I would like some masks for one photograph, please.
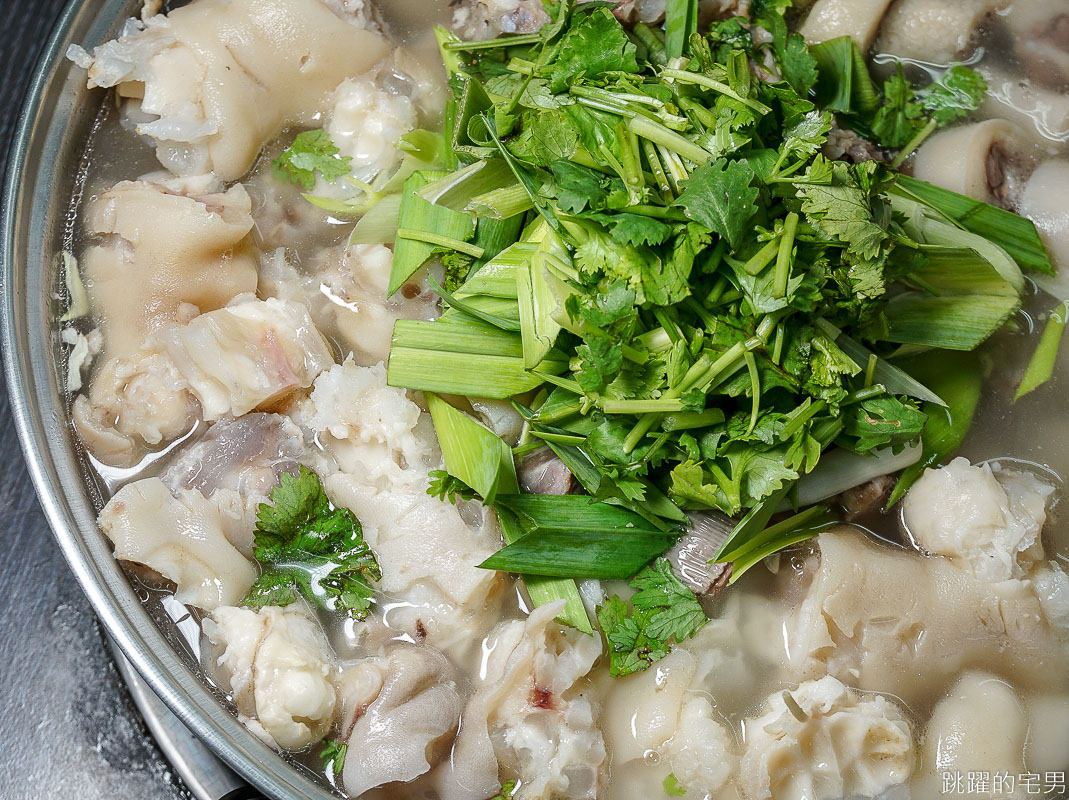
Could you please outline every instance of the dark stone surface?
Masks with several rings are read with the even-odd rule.
[[[145,730],[114,667],[96,619],[69,572],[43,517],[24,465],[8,408],[7,391],[0,378],[0,609],[0,798],[11,800],[64,797],[80,800],[175,800],[189,797]],[[62,0],[0,0],[0,172],[6,159],[11,129],[39,50],[63,4]]]

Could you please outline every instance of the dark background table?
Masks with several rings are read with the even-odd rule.
[[[72,578],[43,517],[25,467],[9,411],[6,387],[0,374],[0,623],[0,797],[4,800],[36,800],[40,798],[72,798],[76,800],[175,800],[189,797],[147,733],[114,666],[95,616]],[[65,0],[0,0],[0,171],[2,175],[11,132],[31,70]]]

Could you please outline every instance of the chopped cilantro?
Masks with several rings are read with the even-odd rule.
[[[674,773],[670,773],[664,780],[662,784],[665,794],[670,797],[684,797],[687,793],[687,789],[679,781]]]
[[[488,800],[509,800],[515,793],[518,787],[517,781],[513,780],[509,780],[502,784],[497,794]]]
[[[670,652],[670,642],[680,642],[693,636],[708,620],[695,595],[675,577],[667,560],[661,557],[637,574],[630,582],[630,586],[638,591],[630,599],[630,614],[627,603],[618,597],[611,595],[597,611],[597,617],[609,645],[610,669],[612,676],[622,676],[644,670]]]
[[[351,157],[338,155],[339,151],[325,131],[321,129],[303,131],[296,136],[292,144],[272,162],[273,173],[278,180],[300,184],[305,190],[311,190],[315,183],[315,173],[322,175],[327,181],[332,182],[349,173]]]
[[[319,756],[323,763],[324,767],[336,778],[341,775],[344,765],[348,744],[335,739],[326,739],[322,741],[323,747],[319,752]]]
[[[903,345],[925,347],[927,360],[950,359],[949,349],[970,349],[1000,329],[1020,301],[1021,268],[1045,272],[1051,265],[1032,224],[991,207],[898,175],[883,162],[835,160],[829,155],[855,133],[874,146],[847,150],[851,160],[896,149],[904,159],[928,134],[974,110],[984,98],[983,80],[967,66],[953,66],[934,82],[917,86],[905,64],[877,83],[858,47],[846,37],[810,46],[787,26],[791,0],[753,0],[749,14],[699,28],[698,0],[669,0],[662,33],[640,25],[626,30],[606,3],[552,3],[553,22],[535,36],[507,36],[469,46],[451,65],[454,115],[447,135],[460,166],[456,173],[416,173],[427,207],[466,225],[448,238],[467,244],[473,216],[477,234],[468,256],[446,255],[448,308],[439,322],[405,321],[396,328],[388,371],[391,385],[472,398],[513,398],[525,422],[515,448],[483,426],[456,428],[453,471],[498,508],[509,552],[483,564],[519,571],[543,598],[562,596],[581,606],[573,578],[630,575],[699,510],[714,509],[743,519],[731,534],[733,574],[740,575],[770,553],[813,534],[828,522],[825,507],[809,506],[787,520],[771,521],[799,481],[819,468],[825,453],[840,448],[877,458],[919,444],[933,429],[927,410],[936,395],[883,359]],[[642,670],[703,624],[701,607],[659,560],[633,578],[634,599],[610,598],[598,612],[615,675]],[[659,536],[656,547],[620,542],[619,526],[601,525],[585,538],[553,502],[509,525],[510,514],[530,496],[494,484],[518,456],[548,446],[586,494],[581,503],[632,514]],[[429,491],[449,501],[471,495],[466,485],[435,475]],[[477,258],[491,223],[509,231]]]
[[[685,190],[676,201],[676,205],[682,207],[689,218],[725,238],[733,248],[741,244],[747,223],[757,210],[758,189],[752,185],[755,177],[753,169],[744,162],[720,159],[697,168],[687,181]]]
[[[253,585],[243,602],[249,606],[287,605],[302,597],[312,604],[343,612],[359,620],[367,615],[374,592],[371,583],[382,576],[373,553],[364,541],[360,524],[351,511],[334,506],[327,497],[316,473],[302,466],[297,476],[283,472],[278,486],[271,492],[270,501],[259,506],[254,537],[254,554],[262,568],[262,575]]]
[[[429,481],[427,493],[445,502],[454,503],[460,500],[472,500],[478,496],[476,492],[460,480],[444,470],[431,470],[429,474]]]

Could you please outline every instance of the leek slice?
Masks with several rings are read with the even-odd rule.
[[[492,431],[432,393],[425,395],[443,455],[446,471],[475,490],[488,505],[493,503],[498,493],[514,494],[519,491],[515,467],[510,446]]]
[[[442,206],[433,205],[418,194],[420,189],[448,173],[440,171],[421,171],[413,174],[405,182],[398,220],[398,229],[423,232],[434,236],[464,242],[470,239],[475,231],[475,224],[471,217]],[[387,293],[391,297],[433,254],[438,246],[430,242],[414,238],[397,237]]]

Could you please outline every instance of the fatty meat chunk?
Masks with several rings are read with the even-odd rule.
[[[388,53],[383,38],[352,23],[367,22],[366,14],[344,13],[352,2],[323,3],[318,0],[200,0],[162,15],[127,22],[119,38],[95,48],[91,54],[74,45],[67,56],[88,71],[88,87],[113,87],[130,108],[129,117],[138,133],[155,141],[159,162],[178,175],[211,172],[228,181],[240,178],[251,166],[263,145],[288,125],[311,125],[329,103],[332,91],[348,76],[361,74]],[[334,11],[343,11],[343,23]]]
[[[92,201],[87,208],[86,229],[92,240],[81,259],[93,313],[100,322],[106,358],[132,356],[153,331],[182,320],[185,314],[218,310],[238,294],[255,291],[257,283],[257,260],[248,236],[253,226],[250,197],[240,184],[223,191],[220,183],[209,175],[179,180],[155,173],[135,181],[121,181]]]
[[[1029,721],[1019,698],[1010,686],[991,674],[970,671],[961,677],[943,700],[936,705],[928,724],[921,756],[921,765],[911,790],[916,798],[963,797],[965,792],[945,792],[943,775],[1010,774],[1016,777],[1027,771],[1023,762],[1029,725]],[[986,800],[1013,800],[1027,796],[1023,785],[1009,786],[996,785],[989,780],[985,787],[974,785],[968,796]],[[1050,729],[1036,731],[1037,737],[1047,737]]]
[[[159,478],[146,478],[124,486],[111,499],[101,512],[97,523],[113,543],[116,558],[147,566],[177,585],[176,598],[183,603],[206,610],[239,603],[258,576],[258,569],[233,546],[226,536],[227,523],[217,506],[195,490],[184,490],[174,497]]]
[[[927,469],[907,495],[904,504],[904,521],[916,544],[927,552],[945,556],[974,573],[982,580],[993,582],[1023,577],[1043,555],[1040,535],[1046,520],[1046,504],[1053,492],[1053,487],[1040,481],[1031,474],[1002,468],[992,468],[991,464],[973,465],[960,456],[939,469]]]
[[[453,644],[467,649],[489,625],[503,583],[500,574],[476,567],[500,547],[500,538],[490,513],[478,504],[452,505],[427,494],[429,470],[440,465],[431,419],[401,389],[387,386],[384,366],[358,367],[351,360],[324,373],[316,381],[308,402],[302,405],[298,417],[337,465],[335,473],[325,476],[324,487],[335,504],[351,509],[363,525],[365,538],[377,556],[382,572],[381,591],[400,602],[389,613],[387,624],[402,628],[416,640],[449,650]]]
[[[503,623],[494,630],[484,646],[487,656],[483,673],[462,715],[462,723],[451,763],[440,768],[436,777],[442,797],[448,800],[478,800],[492,795],[500,784],[499,769],[518,778],[517,800],[548,800],[552,798],[594,799],[602,787],[607,763],[607,753],[589,688],[581,683],[601,653],[601,640],[561,626],[553,620],[563,610],[563,600],[537,607],[527,619]]]
[[[910,778],[914,760],[912,732],[900,706],[882,695],[864,696],[829,675],[817,680],[804,683],[795,689],[773,693],[768,699],[766,714],[744,721],[747,742],[740,769],[741,788],[748,800],[837,800],[844,797],[875,797]]]
[[[87,393],[78,395],[73,402],[72,418],[76,431],[84,444],[96,459],[107,465],[124,468],[133,467],[149,452],[176,439],[190,431],[200,419],[200,404],[170,359],[157,352],[140,351],[128,357],[114,358],[103,364],[94,377]]]
[[[422,775],[447,755],[460,719],[461,703],[452,666],[440,652],[426,647],[403,645],[395,648],[387,657],[365,659],[342,672],[339,682],[343,705],[342,736],[349,745],[342,778],[346,792],[358,797],[371,788],[394,782],[408,782]]]
[[[299,272],[287,259],[284,251],[279,249],[264,259],[261,267],[260,290],[262,294],[306,305],[316,325],[338,341],[347,357],[351,355],[357,364],[368,366],[385,361],[389,354],[394,323],[398,319],[434,320],[440,313],[438,298],[418,276],[414,276],[391,297],[387,297],[388,281],[394,253],[388,248],[378,244],[362,244],[349,247],[333,247],[322,250]]]
[[[215,664],[225,685],[229,687],[243,723],[255,734],[269,744],[287,750],[300,750],[322,739],[332,726],[336,704],[336,694],[332,680],[335,670],[335,657],[321,627],[301,601],[285,607],[268,606],[257,610],[229,606],[217,608],[204,623],[204,630],[211,642],[221,649]]]
[[[227,416],[239,416],[255,409],[267,409],[285,399],[295,390],[309,387],[318,374],[333,365],[333,357],[303,306],[275,299],[259,300],[252,297],[239,297],[223,309],[198,316],[185,326],[174,326],[157,332],[156,342],[173,361],[178,371],[200,401],[205,421],[212,421]]]
[[[511,33],[535,33],[545,24],[551,21],[540,0],[460,0],[455,6],[452,23],[459,36],[466,40],[485,40]]]
[[[1032,687],[1049,686],[1052,679],[1062,682],[1067,668],[1064,621],[1069,584],[1059,572],[1043,570],[1037,574],[1050,580],[1012,579],[991,584],[947,559],[876,545],[856,529],[838,528],[818,536],[820,558],[803,601],[785,623],[784,632],[788,646],[790,671],[801,680],[830,675],[865,690],[889,692],[911,704],[935,701],[934,692],[963,669],[990,669],[1011,678],[1015,684]]]
[[[380,173],[393,169],[399,165],[403,155],[396,147],[401,137],[417,127],[418,121],[416,110],[411,100],[405,95],[386,91],[371,74],[344,80],[336,89],[333,97],[334,103],[326,130],[342,157],[349,156],[352,177],[368,183]]]

